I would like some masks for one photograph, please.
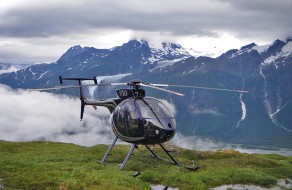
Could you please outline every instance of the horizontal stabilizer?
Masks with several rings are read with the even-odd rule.
[[[61,76],[59,76],[60,85],[61,84],[63,84],[63,80],[74,80],[79,81],[79,84],[81,84],[81,81],[88,80],[93,80],[95,85],[96,83],[97,85],[97,81],[96,77],[90,78],[64,78]]]

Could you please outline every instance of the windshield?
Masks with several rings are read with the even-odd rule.
[[[173,115],[163,103],[156,99],[150,98],[137,99],[135,98],[129,98],[123,102],[115,109],[114,116],[113,115],[116,126],[119,126],[120,133],[124,133],[131,137],[130,131],[136,131],[135,133],[136,135],[138,130],[141,135],[143,128],[153,128],[154,126],[158,127],[162,129],[176,129],[176,123]]]
[[[145,99],[137,99],[136,102],[140,110],[142,118],[172,118],[173,116],[166,106],[162,103],[159,101],[155,99],[143,98]]]

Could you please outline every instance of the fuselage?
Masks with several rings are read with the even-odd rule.
[[[175,135],[176,127],[176,123],[175,119],[173,115],[165,105],[160,101],[154,98],[149,97],[145,97],[141,98],[132,97],[122,101],[114,110],[111,115],[110,119],[110,123],[113,130],[116,136],[122,140],[130,143],[141,144],[159,144],[168,141]]]

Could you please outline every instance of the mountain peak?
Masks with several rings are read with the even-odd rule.
[[[160,61],[167,61],[183,59],[191,56],[188,51],[184,49],[181,45],[173,43],[163,42],[158,42],[160,43],[154,42],[148,42],[147,40],[141,39],[133,39],[119,47],[119,50],[125,49],[137,52],[138,51],[142,53],[143,55],[143,64],[152,63]]]
[[[89,47],[81,47],[80,45],[77,45],[70,47],[60,58],[58,61],[62,60],[66,60],[75,56],[83,52],[88,50],[89,49],[91,48]]]
[[[178,44],[166,42],[159,43],[151,42],[148,43],[152,53],[153,54],[156,56],[152,57],[158,61],[161,59],[171,60],[176,59],[182,59],[186,58],[191,57],[190,53],[180,45]]]
[[[281,43],[282,44],[284,42],[279,39],[278,39],[274,41],[273,44],[274,45]]]
[[[144,40],[141,40],[133,39],[128,42],[123,44],[121,47],[140,47],[144,46],[145,48],[145,46],[149,48],[148,42]]]
[[[256,45],[258,44],[252,43],[241,47],[240,51],[241,50],[250,49],[254,47],[254,46],[258,46]]]

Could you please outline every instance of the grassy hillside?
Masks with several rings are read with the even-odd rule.
[[[122,162],[131,146],[123,145],[116,145],[112,151],[112,155],[108,157],[108,165],[104,165],[97,162],[97,160],[101,160],[108,147],[107,145],[99,145],[92,147],[84,147],[71,144],[48,142],[29,142],[21,143],[0,141],[0,185],[4,187],[4,190],[17,189],[57,189],[61,190],[74,189],[78,190],[83,189],[150,189],[150,185],[157,184],[167,185],[181,189],[206,189],[225,184],[253,184],[265,187],[270,187],[276,184],[278,179],[292,178],[292,157],[286,157],[278,155],[256,155],[244,154],[231,150],[226,150],[211,152],[194,151],[186,150],[168,145],[166,147],[174,152],[170,153],[181,163],[191,165],[193,159],[202,168],[198,171],[189,171],[183,168],[164,161],[151,158],[148,150],[142,146],[135,150],[123,171],[119,171],[119,164]],[[159,147],[153,147],[158,154],[164,157],[165,155]],[[136,177],[131,176],[137,171],[141,171],[142,174]]]

